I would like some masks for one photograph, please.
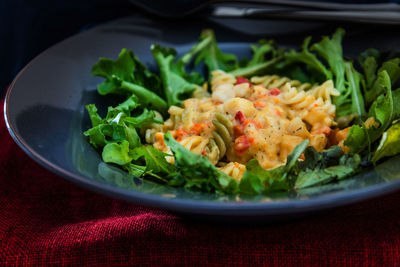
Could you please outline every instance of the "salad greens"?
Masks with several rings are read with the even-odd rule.
[[[181,105],[182,101],[186,98],[190,97],[190,95],[196,88],[196,86],[185,79],[184,76],[181,76],[182,68],[177,66],[183,64],[178,62],[174,62],[175,57],[177,53],[173,48],[164,48],[158,45],[153,45],[151,48],[152,53],[156,62],[159,67],[160,71],[160,75],[162,80],[168,105],[168,106],[175,105]]]
[[[301,77],[311,77],[304,81],[315,82],[322,82],[331,78],[334,82],[335,87],[341,94],[333,99],[336,107],[336,116],[345,116],[351,114],[355,114],[359,118],[363,117],[366,112],[363,97],[361,93],[361,87],[363,76],[355,70],[352,62],[343,57],[342,42],[345,32],[343,29],[339,28],[330,38],[325,35],[320,42],[312,44],[310,48],[311,36],[305,39],[300,52],[292,50],[285,54],[285,67],[292,65],[302,65],[308,71]],[[290,77],[290,72],[288,76]]]
[[[230,71],[237,68],[238,64],[238,61],[236,56],[232,54],[223,53],[218,46],[215,36],[213,31],[209,30],[204,30],[200,37],[200,42],[207,40],[209,40],[208,44],[202,49],[200,51],[195,61],[196,65],[203,61],[207,65],[209,72],[216,70]]]
[[[122,49],[117,60],[114,61],[107,58],[101,58],[92,68],[91,75],[105,78],[104,82],[98,85],[98,91],[100,95],[115,94],[120,94],[128,96],[133,94],[146,106],[162,112],[166,111],[168,107],[166,102],[163,98],[164,94],[161,94],[159,77],[149,72],[145,66],[138,59],[132,50]]]
[[[100,95],[116,94],[124,97],[124,101],[114,107],[109,107],[104,118],[100,116],[95,105],[90,104],[86,106],[92,125],[84,134],[92,145],[100,151],[104,162],[117,165],[134,176],[145,178],[174,187],[183,187],[189,190],[212,192],[220,194],[240,194],[247,195],[268,194],[305,188],[344,179],[359,171],[362,162],[376,163],[382,159],[400,153],[400,89],[393,90],[400,77],[400,58],[389,58],[387,54],[374,49],[368,49],[359,55],[356,63],[343,56],[342,40],[345,34],[344,29],[339,29],[330,37],[325,36],[318,42],[313,43],[311,37],[307,37],[299,50],[292,49],[287,51],[278,47],[273,40],[263,40],[249,46],[253,54],[252,58],[239,60],[235,55],[226,53],[219,48],[213,30],[204,30],[196,44],[187,52],[179,56],[176,50],[155,44],[151,46],[151,51],[159,70],[159,74],[152,73],[148,69],[131,50],[123,49],[116,60],[101,58],[92,68],[92,75],[106,79],[96,87]],[[243,178],[238,182],[214,166],[205,156],[193,153],[186,149],[167,132],[164,138],[174,157],[174,164],[169,163],[172,156],[160,151],[144,142],[144,138],[140,133],[141,128],[152,123],[164,123],[156,113],[166,114],[170,105],[179,105],[206,81],[212,71],[219,69],[237,76],[248,77],[273,73],[306,82],[323,82],[331,78],[340,94],[333,100],[337,110],[337,120],[342,128],[348,127],[348,135],[344,143],[350,151],[345,155],[340,147],[332,146],[322,152],[317,152],[307,140],[295,147],[288,157],[285,165],[269,170],[263,169],[255,159],[248,161]],[[193,66],[204,66],[205,72],[190,71]]]

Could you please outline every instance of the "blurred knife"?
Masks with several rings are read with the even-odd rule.
[[[373,10],[369,11],[343,10],[339,11],[325,10],[304,10],[287,7],[258,7],[254,8],[242,7],[237,7],[217,6],[213,8],[211,12],[213,16],[221,17],[262,18],[293,20],[332,21],[343,21],[363,23],[386,24],[390,24],[395,25],[400,24],[400,11],[377,11]]]
[[[168,18],[176,18],[188,16],[200,11],[199,15],[204,16],[251,18],[264,18],[292,20],[345,21],[352,22],[382,24],[400,24],[400,4],[396,1],[378,2],[357,3],[357,1],[337,2],[333,1],[293,0],[194,0],[190,1],[184,0],[171,0],[167,1],[163,0],[129,0],[134,4],[157,16]]]

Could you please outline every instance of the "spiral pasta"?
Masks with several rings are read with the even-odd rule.
[[[180,125],[182,122],[182,117],[184,110],[185,109],[175,106],[171,106],[168,110],[169,115],[170,113],[170,117],[164,124],[164,130],[169,130],[176,129],[177,125]]]
[[[209,142],[210,141],[206,138],[199,136],[190,136],[182,139],[182,140],[178,142],[187,149],[194,153],[199,154],[205,153],[204,152],[205,150]]]
[[[215,165],[217,164],[220,159],[221,149],[217,144],[213,138],[209,138],[209,143],[206,149],[206,157]]]
[[[163,125],[159,123],[148,123],[150,124],[146,124],[141,127],[140,130],[141,135],[145,137],[145,141],[150,144],[152,144],[156,141],[155,138],[155,134],[163,131]],[[155,111],[155,117],[162,120],[163,118],[161,114],[159,112]]]
[[[215,143],[219,151],[219,156],[218,154],[219,159],[223,158],[232,141],[233,130],[232,129],[233,126],[232,123],[228,117],[220,113],[216,113],[215,118],[212,122],[215,127],[216,130],[212,131],[212,134],[215,141]]]
[[[153,123],[144,126],[140,129],[141,133],[141,134],[145,136],[145,141],[150,144],[152,144],[156,141],[155,138],[155,134],[159,132],[162,132],[163,128],[163,124]]]
[[[328,94],[325,92],[320,92],[318,91],[310,93],[302,91],[298,91],[293,87],[287,86],[283,91],[281,99],[282,102],[291,108],[288,113],[291,118],[299,117],[306,121],[314,127],[318,127],[322,124],[329,126],[336,124],[333,119],[335,112],[336,108],[330,101],[330,95],[327,95],[328,101],[324,101],[322,97],[316,99],[314,95],[315,93]]]
[[[251,82],[255,84],[256,85],[261,85],[268,89],[272,88],[276,88],[283,89],[284,86],[289,82],[290,86],[295,88],[299,91],[308,90],[312,88],[313,86],[309,83],[301,83],[300,81],[296,80],[292,80],[286,77],[281,77],[277,75],[267,75],[263,76],[256,76],[251,78]]]
[[[212,72],[211,85],[213,91],[217,86],[224,84],[225,85],[229,84],[232,85],[236,82],[236,78],[231,74],[229,74],[221,70],[216,70]]]
[[[222,167],[219,167],[218,169],[230,176],[234,179],[238,181],[243,177],[244,173],[246,170],[246,166],[242,164],[235,162],[231,162]]]
[[[321,98],[325,101],[328,101],[332,103],[331,95],[332,96],[339,96],[340,94],[340,92],[336,89],[334,88],[333,81],[331,80],[329,80],[318,86],[316,86],[306,92],[308,94],[306,95],[311,95],[315,97],[316,99]]]
[[[332,102],[332,97],[338,96],[339,92],[335,89],[331,80],[326,81],[320,85],[312,85],[276,75],[270,75],[250,78],[251,82],[237,82],[233,75],[217,70],[212,73],[211,85],[212,93],[209,97],[199,94],[193,98],[186,99],[183,103],[182,108],[173,106],[169,110],[170,117],[164,124],[160,133],[160,125],[154,125],[146,130],[156,138],[150,138],[146,141],[151,142],[155,141],[153,146],[167,153],[171,152],[164,142],[161,134],[171,130],[172,136],[186,148],[195,153],[203,155],[221,170],[237,180],[241,179],[246,169],[245,164],[252,159],[256,159],[262,168],[269,169],[285,164],[287,157],[296,146],[306,139],[310,140],[310,144],[318,151],[322,151],[327,146],[328,140],[327,136],[335,123],[334,119],[336,110],[335,106]]]

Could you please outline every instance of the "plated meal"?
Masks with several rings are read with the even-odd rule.
[[[337,181],[349,177],[387,157],[400,153],[400,90],[394,87],[400,75],[400,59],[374,49],[367,49],[354,60],[344,57],[342,49],[343,29],[339,29],[330,37],[325,36],[318,42],[313,42],[311,37],[306,38],[300,49],[287,49],[280,47],[272,40],[261,40],[250,47],[253,53],[252,58],[239,60],[235,55],[225,53],[219,48],[212,30],[204,30],[196,44],[187,52],[179,56],[174,48],[166,48],[156,44],[151,46],[151,51],[158,66],[158,73],[150,71],[131,50],[123,49],[116,60],[102,58],[92,67],[92,75],[106,78],[98,87],[99,95],[120,94],[121,104],[108,108],[107,113],[100,116],[95,103],[86,106],[93,126],[84,132],[89,141],[101,154],[104,162],[117,165],[134,176],[177,187],[220,194],[234,194],[253,195],[294,190]]]

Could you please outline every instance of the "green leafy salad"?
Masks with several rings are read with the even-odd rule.
[[[203,30],[199,39],[186,54],[179,55],[175,49],[154,44],[150,48],[158,69],[157,73],[150,72],[133,51],[123,48],[116,60],[101,57],[92,68],[92,75],[101,77],[105,80],[96,87],[99,95],[118,95],[122,101],[119,105],[109,107],[105,117],[100,116],[95,104],[86,105],[93,126],[84,132],[90,143],[101,155],[104,162],[116,165],[134,176],[174,187],[182,187],[188,190],[208,192],[219,194],[266,195],[273,193],[295,190],[338,181],[351,176],[363,169],[374,166],[380,160],[400,153],[400,88],[395,88],[400,75],[400,58],[391,57],[389,53],[368,48],[353,60],[343,56],[342,41],[346,31],[340,28],[331,36],[325,36],[316,43],[308,36],[299,49],[285,49],[277,46],[273,40],[262,40],[250,46],[252,58],[238,59],[235,55],[226,53],[219,48],[213,30]],[[305,138],[292,147],[280,165],[268,169],[256,158],[245,159],[240,177],[222,170],[228,155],[241,155],[250,147],[253,139],[246,137],[244,128],[251,124],[255,129],[265,127],[255,120],[247,120],[241,111],[230,117],[234,125],[222,115],[216,115],[210,124],[194,124],[193,129],[199,131],[195,137],[201,137],[202,129],[210,128],[210,139],[206,139],[207,146],[196,152],[181,141],[181,135],[191,135],[186,131],[164,131],[157,141],[164,145],[164,150],[158,149],[148,141],[155,138],[151,127],[164,127],[173,109],[181,110],[184,100],[197,97],[210,97],[212,73],[216,70],[236,79],[236,84],[247,83],[246,88],[254,88],[251,77],[267,75],[273,75],[303,84],[320,84],[331,79],[336,93],[331,99],[335,109],[331,127],[319,134],[328,141],[320,151],[312,145],[313,140]],[[261,110],[267,105],[277,105],[278,101],[264,102],[254,98],[254,106]],[[267,88],[269,93],[265,97],[271,99],[282,93],[283,88]],[[341,144],[336,139],[339,132],[342,136]],[[265,142],[267,148],[269,141],[266,137]],[[214,101],[214,105],[220,105],[219,101]],[[210,155],[216,157],[214,163]]]

